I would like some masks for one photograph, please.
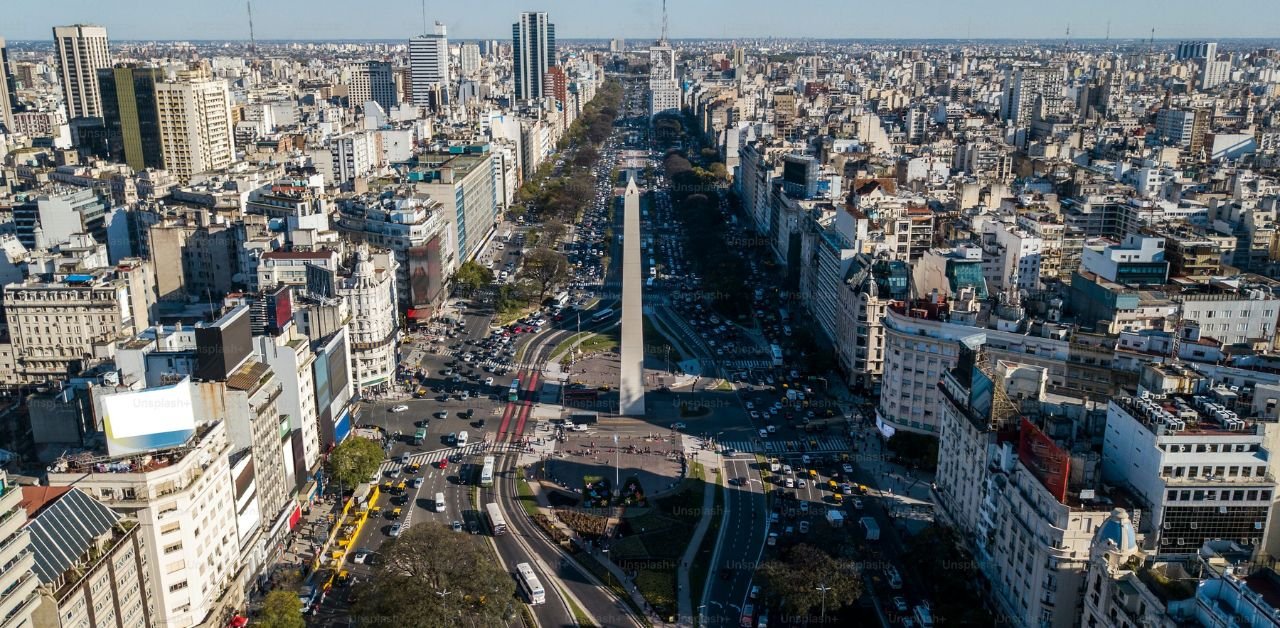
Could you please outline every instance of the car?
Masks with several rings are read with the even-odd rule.
[[[448,415],[447,411],[438,411],[433,413],[433,417],[437,419],[445,419]]]
[[[454,520],[451,524],[451,530],[454,532],[461,532],[463,529],[463,524],[459,521]]]
[[[770,517],[769,519],[770,523],[777,524],[780,520],[780,515],[777,511],[770,513]]]
[[[810,502],[806,501],[801,501],[799,507],[800,512],[805,513],[809,512],[810,508]]]
[[[750,415],[751,419],[756,420],[760,419],[761,415],[758,411],[752,410],[751,412],[750,410]]]
[[[767,429],[762,428],[758,430],[758,434],[759,438],[767,438],[769,434],[769,433]]]
[[[766,427],[767,432],[771,434],[776,433],[778,429],[776,425],[769,424]]]
[[[416,489],[421,487],[425,480],[421,477],[416,477],[410,483],[411,487]]]
[[[892,600],[893,605],[896,611],[903,613],[907,612],[909,610],[909,606],[905,598],[901,596],[895,596]]]
[[[403,412],[408,410],[408,406],[401,404],[391,407],[389,412],[398,413]]]
[[[811,457],[807,454],[803,454],[801,457],[802,463],[807,466],[807,465],[811,464],[812,461]]]
[[[844,463],[841,468],[843,472],[850,474],[854,473],[853,472],[853,466],[849,463]]]
[[[853,505],[856,510],[861,510],[865,508],[864,504],[860,498],[855,498],[851,501]]]
[[[801,478],[797,480],[797,487],[800,488],[807,488],[807,481],[803,478]]]
[[[407,525],[401,523],[397,523],[392,525],[389,535],[393,538],[398,538],[403,532]]]
[[[753,585],[750,590],[749,595],[749,599],[758,599],[761,589],[759,585]]]
[[[483,383],[487,386],[493,386],[494,382],[494,378],[492,377],[487,377]]]
[[[810,524],[808,520],[801,520],[798,525],[799,525],[799,532],[802,534],[807,534],[810,529]]]
[[[358,548],[351,557],[354,564],[365,564],[373,552],[367,548]]]

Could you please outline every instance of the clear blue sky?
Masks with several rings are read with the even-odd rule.
[[[844,38],[1062,38],[1068,23],[1075,38],[1102,38],[1110,21],[1112,38],[1145,38],[1154,26],[1157,38],[1210,37],[1280,37],[1280,3],[1273,0],[778,0],[668,0],[671,37],[754,37],[758,36]],[[112,39],[248,39],[245,0],[0,0],[0,36],[13,40],[50,39],[52,26],[79,22],[105,25]],[[660,29],[661,0],[427,0],[428,19],[446,22],[452,38],[510,38],[510,25],[521,10],[548,11],[560,37],[653,39]],[[254,0],[254,23],[258,39],[404,39],[422,30],[422,0]]]

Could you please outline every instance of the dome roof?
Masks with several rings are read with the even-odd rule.
[[[1095,535],[1095,543],[1109,549],[1114,549],[1126,553],[1137,549],[1136,536],[1136,531],[1126,510],[1122,508],[1115,508],[1108,519],[1099,527]]]

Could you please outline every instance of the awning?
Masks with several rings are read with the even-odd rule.
[[[242,628],[247,625],[249,621],[248,618],[240,615],[235,615],[232,619],[229,625],[232,628]]]

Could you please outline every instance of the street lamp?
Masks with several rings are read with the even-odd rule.
[[[825,625],[825,599],[826,593],[832,588],[827,586],[823,583],[814,589],[822,592],[822,598],[821,623]]]

